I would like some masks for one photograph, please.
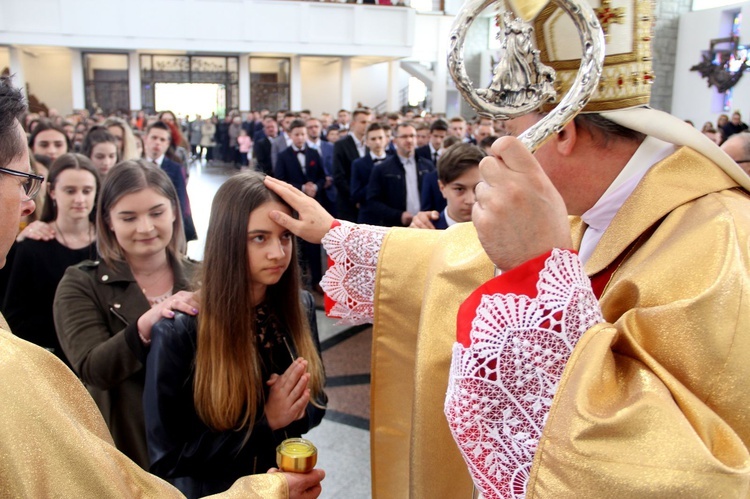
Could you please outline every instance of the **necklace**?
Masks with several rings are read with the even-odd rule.
[[[165,287],[165,280],[170,274],[171,269],[168,264],[159,270],[149,275],[140,275],[135,278],[142,291],[152,305],[163,301],[173,294],[172,286],[170,285],[166,292],[161,292]],[[155,296],[153,293],[161,293]],[[148,294],[150,289],[151,295]]]
[[[56,220],[52,223],[54,224],[56,232],[62,240],[62,244],[66,247],[70,249],[77,249],[79,248],[74,248],[68,243],[64,233],[60,228]],[[87,234],[86,244],[82,246],[82,248],[91,245],[93,240],[92,233],[92,224],[89,222]]]

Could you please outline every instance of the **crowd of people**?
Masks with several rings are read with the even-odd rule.
[[[541,109],[506,123],[405,113],[377,116],[365,107],[316,117],[305,111],[231,113],[224,119],[179,121],[171,112],[129,118],[80,115],[77,124],[57,116],[23,118],[21,94],[3,77],[0,88],[0,257],[4,259],[2,310],[14,335],[0,329],[0,368],[3,372],[0,453],[13,466],[0,466],[0,481],[11,496],[100,496],[102,490],[152,497],[221,493],[273,498],[318,496],[323,472],[272,473],[274,449],[283,438],[301,435],[319,423],[326,410],[325,377],[311,291],[326,291],[328,313],[350,324],[373,322],[372,421],[373,496],[469,497],[474,486],[485,497],[740,497],[750,490],[749,304],[744,287],[750,284],[750,183],[747,127],[738,114],[703,133],[672,116],[649,107],[650,88],[633,79],[620,95],[599,90],[532,155],[517,137],[549,116]],[[190,206],[185,188],[190,160],[201,158],[241,169],[220,187],[212,204],[203,266],[184,257],[190,236]],[[645,11],[627,17],[628,32],[651,30],[650,2],[634,2]],[[551,29],[541,58],[572,42],[569,31]],[[613,65],[652,60],[636,52],[604,62]],[[33,218],[36,193],[45,195],[39,219]],[[323,276],[321,244],[332,261]],[[577,65],[559,65],[561,74]]]
[[[171,482],[189,498],[227,490],[240,476],[263,473],[274,466],[276,446],[283,438],[302,435],[322,420],[327,402],[313,298],[304,288],[320,293],[322,245],[299,240],[267,216],[272,210],[292,214],[286,203],[262,183],[265,175],[281,179],[344,219],[386,226],[408,226],[421,211],[425,221],[412,226],[442,229],[470,219],[481,159],[497,136],[505,134],[502,123],[485,120],[444,119],[411,111],[377,116],[365,107],[316,117],[308,111],[251,112],[242,117],[236,111],[223,118],[181,120],[168,110],[149,117],[140,112],[130,117],[80,113],[66,117],[28,113],[20,118],[28,142],[30,167],[41,191],[34,212],[26,210],[0,276],[0,308],[14,334],[51,352],[80,378],[98,407],[117,449],[139,466]],[[213,202],[202,267],[185,257],[186,241],[196,238],[186,186],[193,160],[238,170],[218,191]]]

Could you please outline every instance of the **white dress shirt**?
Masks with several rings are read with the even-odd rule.
[[[399,156],[399,158],[405,170],[406,190],[406,211],[415,216],[420,210],[420,197],[418,185],[418,179],[417,168],[414,155],[408,158],[406,158]]]
[[[651,167],[675,152],[676,146],[653,137],[647,136],[626,165],[595,205],[583,214],[581,218],[588,226],[584,234],[579,252],[579,258],[584,265],[592,255],[597,244],[619,210]]]

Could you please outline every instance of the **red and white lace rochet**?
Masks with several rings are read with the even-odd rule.
[[[333,227],[322,239],[322,243],[332,263],[322,279],[320,285],[330,299],[334,301],[332,308],[327,312],[329,316],[341,319],[338,324],[347,325],[355,325],[373,322],[374,313],[373,305],[377,264],[382,243],[389,228],[365,225],[357,225],[344,221],[336,221],[341,224]]]
[[[568,359],[579,338],[586,330],[602,321],[601,309],[576,253],[554,249],[539,273],[536,298],[512,294],[483,294],[471,323],[469,347],[457,342],[454,346],[448,389],[444,409],[452,433],[470,470],[475,484],[486,499],[525,497],[525,490],[533,460],[555,392]]]

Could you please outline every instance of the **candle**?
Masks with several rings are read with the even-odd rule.
[[[277,448],[276,453],[276,459],[279,469],[283,471],[292,472],[306,473],[312,470],[315,466],[317,462],[317,449],[310,441],[300,438],[285,439]]]

